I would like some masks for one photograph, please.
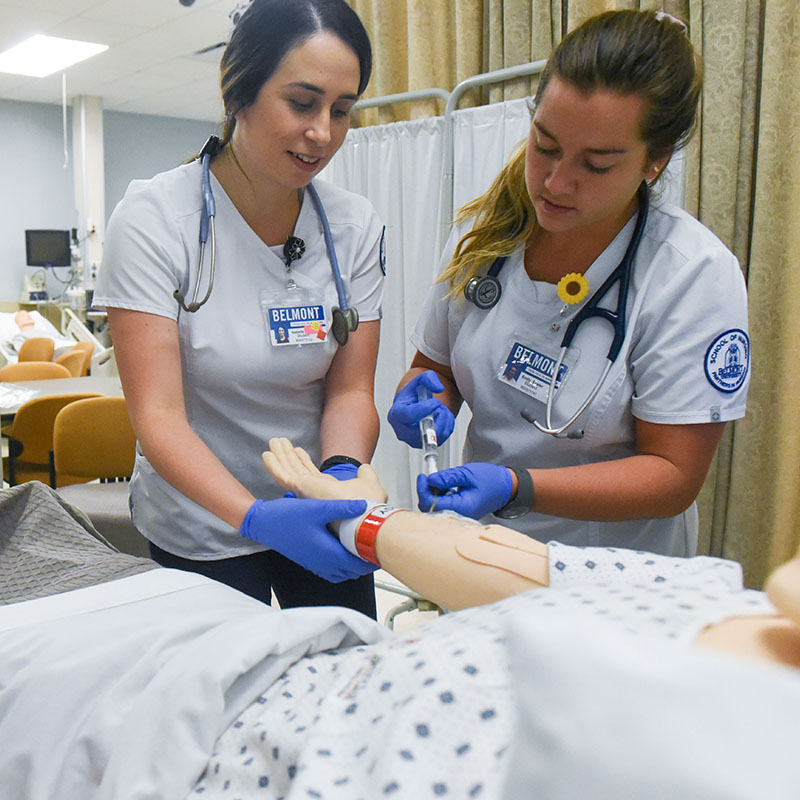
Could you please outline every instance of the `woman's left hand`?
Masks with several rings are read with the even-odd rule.
[[[421,511],[429,511],[435,504],[436,510],[452,510],[471,518],[478,519],[501,508],[508,503],[513,487],[512,472],[506,467],[480,462],[474,462],[464,465],[448,469],[428,475],[420,474],[417,479],[418,506]]]
[[[339,463],[322,470],[322,474],[330,475],[341,481],[351,480],[357,477],[358,471],[358,466],[350,463]]]

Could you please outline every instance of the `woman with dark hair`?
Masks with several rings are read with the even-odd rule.
[[[323,554],[294,547],[295,506],[265,474],[258,455],[268,438],[290,432],[329,473],[347,477],[372,456],[379,428],[373,397],[383,279],[383,227],[368,201],[322,182],[311,183],[343,143],[352,107],[367,85],[371,69],[371,46],[360,20],[344,0],[255,0],[239,15],[220,65],[225,118],[220,138],[211,138],[197,159],[147,181],[134,181],[109,221],[95,304],[107,308],[118,366],[139,446],[131,488],[133,523],[149,539],[152,557],[162,565],[201,572],[269,603],[272,590],[282,606],[342,604],[375,616],[375,600],[371,572],[338,545]],[[322,533],[331,515],[349,510],[321,504],[316,520],[303,526]],[[211,229],[209,247],[200,244],[198,230]],[[217,208],[209,211],[209,194]]]
[[[687,556],[696,552],[698,528],[695,500],[727,421],[743,416],[750,373],[745,285],[735,256],[708,230],[680,208],[649,198],[649,189],[694,129],[703,70],[682,22],[662,12],[617,11],[591,18],[564,38],[547,63],[534,100],[529,140],[510,160],[488,191],[462,209],[443,256],[444,271],[429,295],[411,339],[417,351],[388,416],[400,440],[420,448],[419,419],[433,413],[441,442],[452,432],[454,416],[464,401],[472,412],[462,466],[418,478],[420,508],[450,509],[480,519],[493,514],[529,536],[571,544],[616,546]],[[417,401],[420,382],[438,397]]]

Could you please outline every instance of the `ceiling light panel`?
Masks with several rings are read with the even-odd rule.
[[[67,68],[71,65],[89,58],[108,49],[107,45],[61,38],[38,34],[0,54],[0,72],[36,77],[43,77]]]

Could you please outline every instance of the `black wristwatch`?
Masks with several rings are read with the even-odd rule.
[[[533,482],[528,470],[514,467],[506,467],[516,474],[518,484],[517,493],[508,503],[499,509],[493,512],[494,516],[501,519],[515,519],[523,516],[531,510],[534,503],[535,496]]]
[[[330,467],[341,464],[350,464],[358,468],[363,463],[356,459],[345,455],[335,455],[329,457],[322,462],[319,467],[320,472],[323,472]]]

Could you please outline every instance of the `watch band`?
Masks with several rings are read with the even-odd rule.
[[[320,464],[319,468],[320,472],[323,472],[330,467],[341,464],[350,464],[356,467],[360,467],[363,464],[359,460],[345,455],[334,455],[327,458]]]
[[[532,479],[528,470],[515,467],[506,467],[516,474],[518,486],[516,495],[501,508],[493,512],[494,516],[501,519],[515,519],[523,516],[531,510],[534,504],[535,498],[534,488]]]

